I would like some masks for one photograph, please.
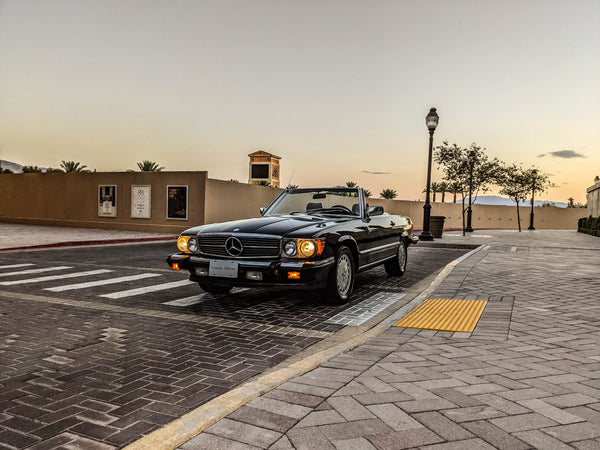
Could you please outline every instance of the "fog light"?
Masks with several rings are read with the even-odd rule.
[[[196,275],[201,276],[208,276],[208,267],[196,267],[195,271]]]
[[[246,272],[246,279],[251,280],[257,281],[261,281],[263,279],[262,274],[262,272],[256,271],[250,271]]]
[[[300,272],[288,272],[287,276],[289,280],[290,279],[299,280],[300,278]]]
[[[173,263],[172,266],[173,270],[180,270],[179,264],[177,263]]]

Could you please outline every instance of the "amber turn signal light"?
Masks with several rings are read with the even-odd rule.
[[[290,279],[299,280],[300,278],[300,272],[293,271],[295,272],[288,272],[287,274],[287,278]]]
[[[180,270],[179,264],[177,263],[172,263],[172,266],[173,270]]]

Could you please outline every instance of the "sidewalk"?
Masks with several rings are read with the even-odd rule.
[[[181,449],[390,449],[413,448],[440,449],[560,449],[564,448],[599,449],[600,443],[600,239],[570,231],[477,231],[463,238],[459,233],[447,233],[438,243],[480,243],[481,247],[455,266],[448,274],[442,273],[428,298],[489,300],[473,333],[458,333],[410,328],[390,327],[374,338],[324,362],[316,369],[288,381],[256,398],[217,422],[183,445]]]
[[[27,248],[41,248],[70,245],[108,244],[112,243],[176,239],[176,236],[167,234],[126,231],[80,228],[0,223],[0,250]]]

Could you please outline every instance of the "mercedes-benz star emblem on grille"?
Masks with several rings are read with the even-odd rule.
[[[240,256],[242,254],[243,250],[243,246],[241,242],[238,238],[234,237],[229,237],[225,242],[225,248],[228,254],[234,257]]]

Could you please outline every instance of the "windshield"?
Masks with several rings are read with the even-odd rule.
[[[358,189],[354,188],[332,188],[328,189],[298,189],[283,192],[269,207],[264,215],[274,215],[297,214],[301,213],[307,214],[360,216],[360,198]]]

